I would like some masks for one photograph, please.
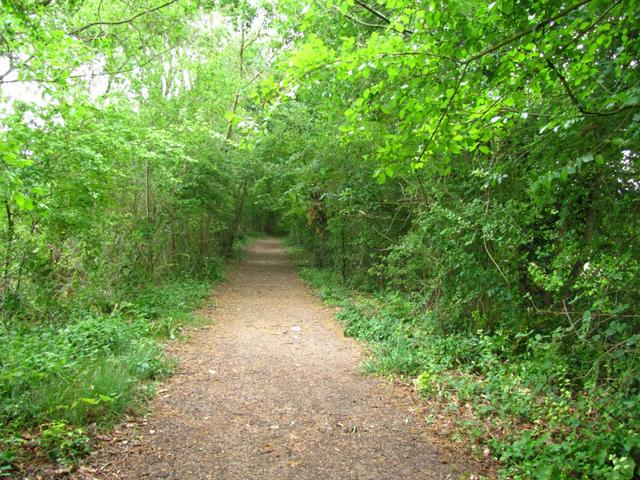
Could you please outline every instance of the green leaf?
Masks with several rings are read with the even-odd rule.
[[[13,197],[14,201],[19,208],[19,209],[29,211],[34,208],[34,203],[32,199],[23,195],[22,193],[16,192]]]
[[[594,160],[594,156],[592,153],[588,153],[578,158],[578,162],[581,163],[586,163],[590,162]]]

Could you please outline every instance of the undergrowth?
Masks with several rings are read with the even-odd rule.
[[[154,381],[171,373],[173,364],[163,356],[162,340],[178,338],[182,326],[196,321],[191,312],[209,293],[213,279],[191,279],[181,278],[142,288],[130,288],[119,293],[109,313],[89,305],[71,311],[63,321],[48,323],[21,322],[5,326],[0,335],[0,453],[0,476],[6,475],[25,461],[32,462],[40,458],[66,465],[72,464],[91,450],[92,434],[111,425],[127,411],[136,410],[154,390]]]
[[[358,292],[345,286],[337,274],[329,270],[304,266],[299,269],[302,278],[318,291],[324,301],[340,307],[337,317],[344,327],[345,334],[369,342],[372,352],[364,367],[366,371],[378,374],[392,374],[412,378],[419,393],[454,414],[458,435],[471,440],[477,452],[487,448],[499,462],[501,478],[520,479],[600,479],[617,480],[638,478],[636,469],[640,453],[640,396],[637,377],[623,390],[625,376],[633,375],[635,350],[629,349],[627,357],[613,358],[595,368],[587,360],[597,354],[588,343],[576,346],[581,340],[569,337],[573,333],[558,329],[547,334],[511,331],[446,333],[434,314],[406,295],[390,291]],[[605,374],[621,381],[601,381]]]

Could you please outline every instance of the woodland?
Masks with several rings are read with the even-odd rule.
[[[163,356],[163,341],[179,337],[182,325],[197,323],[191,312],[224,276],[225,265],[254,235],[286,236],[291,253],[301,259],[299,273],[327,302],[340,307],[338,318],[347,334],[363,341],[372,349],[364,370],[412,382],[421,398],[457,419],[455,438],[472,456],[490,452],[502,479],[634,479],[640,477],[640,2],[634,0],[87,0],[0,0],[0,476],[10,477],[32,461],[75,466],[124,414],[142,406],[153,395],[155,381],[169,375],[174,365]]]

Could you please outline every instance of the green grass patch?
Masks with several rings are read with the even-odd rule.
[[[0,334],[0,443],[0,475],[9,473],[14,466],[41,457],[63,464],[74,463],[90,450],[92,433],[108,427],[122,417],[123,413],[139,408],[153,391],[153,382],[171,373],[173,364],[163,356],[162,340],[178,338],[182,326],[198,322],[191,312],[211,292],[212,280],[178,279],[163,284],[128,290],[120,294],[110,313],[101,312],[91,308],[73,311],[64,323],[39,324],[25,323],[8,326]]]

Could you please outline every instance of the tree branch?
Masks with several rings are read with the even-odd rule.
[[[178,2],[180,0],[171,0],[163,4],[145,11],[139,13],[128,19],[117,21],[99,21],[91,23],[70,32],[67,34],[74,36],[92,27],[102,25],[106,25],[113,26],[126,24],[132,22],[138,18],[152,13],[159,10],[169,6]]]
[[[92,77],[111,76],[131,72],[137,68],[143,67],[154,61],[154,60],[175,49],[177,46],[173,46],[153,55],[143,62],[134,65],[128,68],[123,68],[113,71],[106,71],[97,73],[79,74],[70,75],[66,78],[70,79]],[[0,83],[14,83],[25,82],[48,83],[58,83],[60,79],[22,79],[18,78],[4,81],[0,81]]]
[[[392,23],[388,17],[374,9],[361,0],[355,0],[355,3],[363,8],[378,18],[382,20],[388,25]],[[407,34],[413,34],[414,32],[405,28],[402,33]]]
[[[540,28],[550,23],[563,17],[585,5],[591,2],[593,0],[583,0],[561,11],[555,15],[545,19],[533,26],[517,33],[508,38],[501,41],[460,62],[463,64],[469,64],[479,59],[488,54],[498,50],[505,46],[533,33]]]
[[[621,0],[617,0],[610,5],[598,18],[587,27],[583,29],[576,34],[573,39],[572,39],[561,47],[564,49],[568,48],[572,44],[577,41],[588,32],[601,22],[605,16],[606,16],[617,6],[621,3]]]
[[[335,10],[339,13],[352,21],[357,24],[368,27],[373,28],[386,29],[388,25],[369,23],[361,20],[354,16],[347,14],[349,13],[344,13],[344,14],[336,7],[334,7],[334,11]]]
[[[416,162],[420,162],[424,156],[430,144],[433,140],[438,132],[443,121],[450,109],[454,99],[458,92],[464,77],[468,68],[468,63],[464,68],[457,81],[455,89],[453,93],[449,99],[445,108],[439,118],[435,127],[428,140],[423,148],[421,153]]]
[[[387,24],[391,24],[391,20],[383,14],[375,10],[371,7],[362,1],[360,0],[355,0],[356,5],[357,4],[375,16],[382,20]]]
[[[542,53],[544,59],[551,70],[556,74],[569,98],[571,102],[583,116],[611,116],[629,110],[639,108],[640,104],[627,105],[611,111],[592,111],[585,109],[580,100],[576,96],[564,75],[548,57]]]

